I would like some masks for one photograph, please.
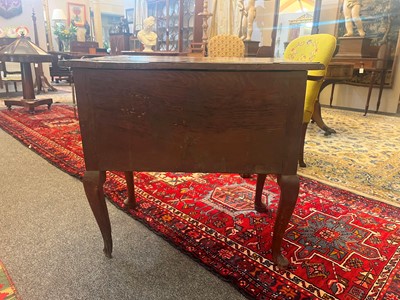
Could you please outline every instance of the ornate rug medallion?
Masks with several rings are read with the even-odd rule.
[[[298,246],[298,250],[294,251],[297,262],[305,261],[309,261],[314,255],[321,256],[345,270],[351,270],[351,265],[348,261],[354,256],[359,256],[369,260],[385,260],[386,258],[382,256],[377,248],[369,244],[380,244],[380,234],[372,231],[361,225],[357,225],[355,220],[356,216],[354,214],[346,215],[342,215],[337,218],[315,211],[303,218],[294,215],[292,219],[292,224],[287,233],[287,239],[294,244]]]

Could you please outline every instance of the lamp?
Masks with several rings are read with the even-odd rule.
[[[55,21],[66,21],[67,19],[67,18],[63,10],[61,9],[54,9],[52,15],[52,20]]]

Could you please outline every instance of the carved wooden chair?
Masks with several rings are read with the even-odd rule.
[[[58,83],[60,81],[64,79],[71,85],[73,80],[72,76],[72,72],[70,68],[66,67],[60,67],[59,64],[59,60],[61,59],[65,59],[60,55],[56,54],[52,54],[53,58],[53,59],[51,63],[50,70],[51,81],[54,82]]]
[[[209,40],[208,45],[208,57],[244,57],[245,52],[245,48],[244,43],[238,36],[230,35],[216,35]]]
[[[319,92],[325,76],[327,67],[333,56],[336,46],[336,39],[334,36],[327,34],[316,34],[314,35],[303,36],[295,39],[289,43],[284,53],[284,59],[290,61],[313,62],[318,62],[324,64],[326,70],[316,70],[308,72],[308,78],[306,90],[303,121],[302,140],[299,158],[299,163],[301,167],[305,167],[304,158],[304,149],[305,137],[308,124],[310,121],[313,114],[316,101],[317,101]]]

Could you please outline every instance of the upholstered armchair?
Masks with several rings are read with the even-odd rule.
[[[208,57],[244,57],[245,49],[244,43],[238,36],[230,35],[216,35],[209,40],[208,45]]]
[[[20,71],[11,71],[7,70],[5,62],[0,62],[0,88],[1,88],[5,87],[6,91],[6,95],[8,98],[9,94],[9,89],[8,84],[10,83],[14,85],[15,92],[19,91],[18,90],[17,87],[17,83],[22,82],[22,76]]]
[[[314,34],[316,35],[303,36],[295,39],[289,43],[284,53],[284,59],[289,61],[312,62],[318,62],[324,64],[325,70],[317,70],[309,71],[306,89],[302,133],[302,140],[299,158],[299,164],[302,168],[306,166],[304,159],[304,145],[307,128],[314,111],[314,107],[318,97],[319,91],[324,79],[326,73],[326,69],[333,56],[336,46],[336,39],[334,36],[327,34]]]

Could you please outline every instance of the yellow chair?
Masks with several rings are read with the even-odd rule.
[[[208,57],[244,57],[245,52],[245,48],[244,43],[238,36],[230,35],[216,35],[209,40],[208,45]]]
[[[333,56],[336,46],[336,39],[334,36],[327,34],[314,34],[316,35],[303,36],[295,39],[289,43],[284,53],[284,59],[289,61],[310,62],[318,62],[324,64],[326,70],[316,70],[308,72],[308,76],[305,99],[302,134],[302,141],[299,158],[299,163],[301,167],[305,167],[304,158],[304,149],[305,137],[308,124],[310,121],[314,111],[314,107],[317,100],[320,88],[324,80],[327,67]]]

